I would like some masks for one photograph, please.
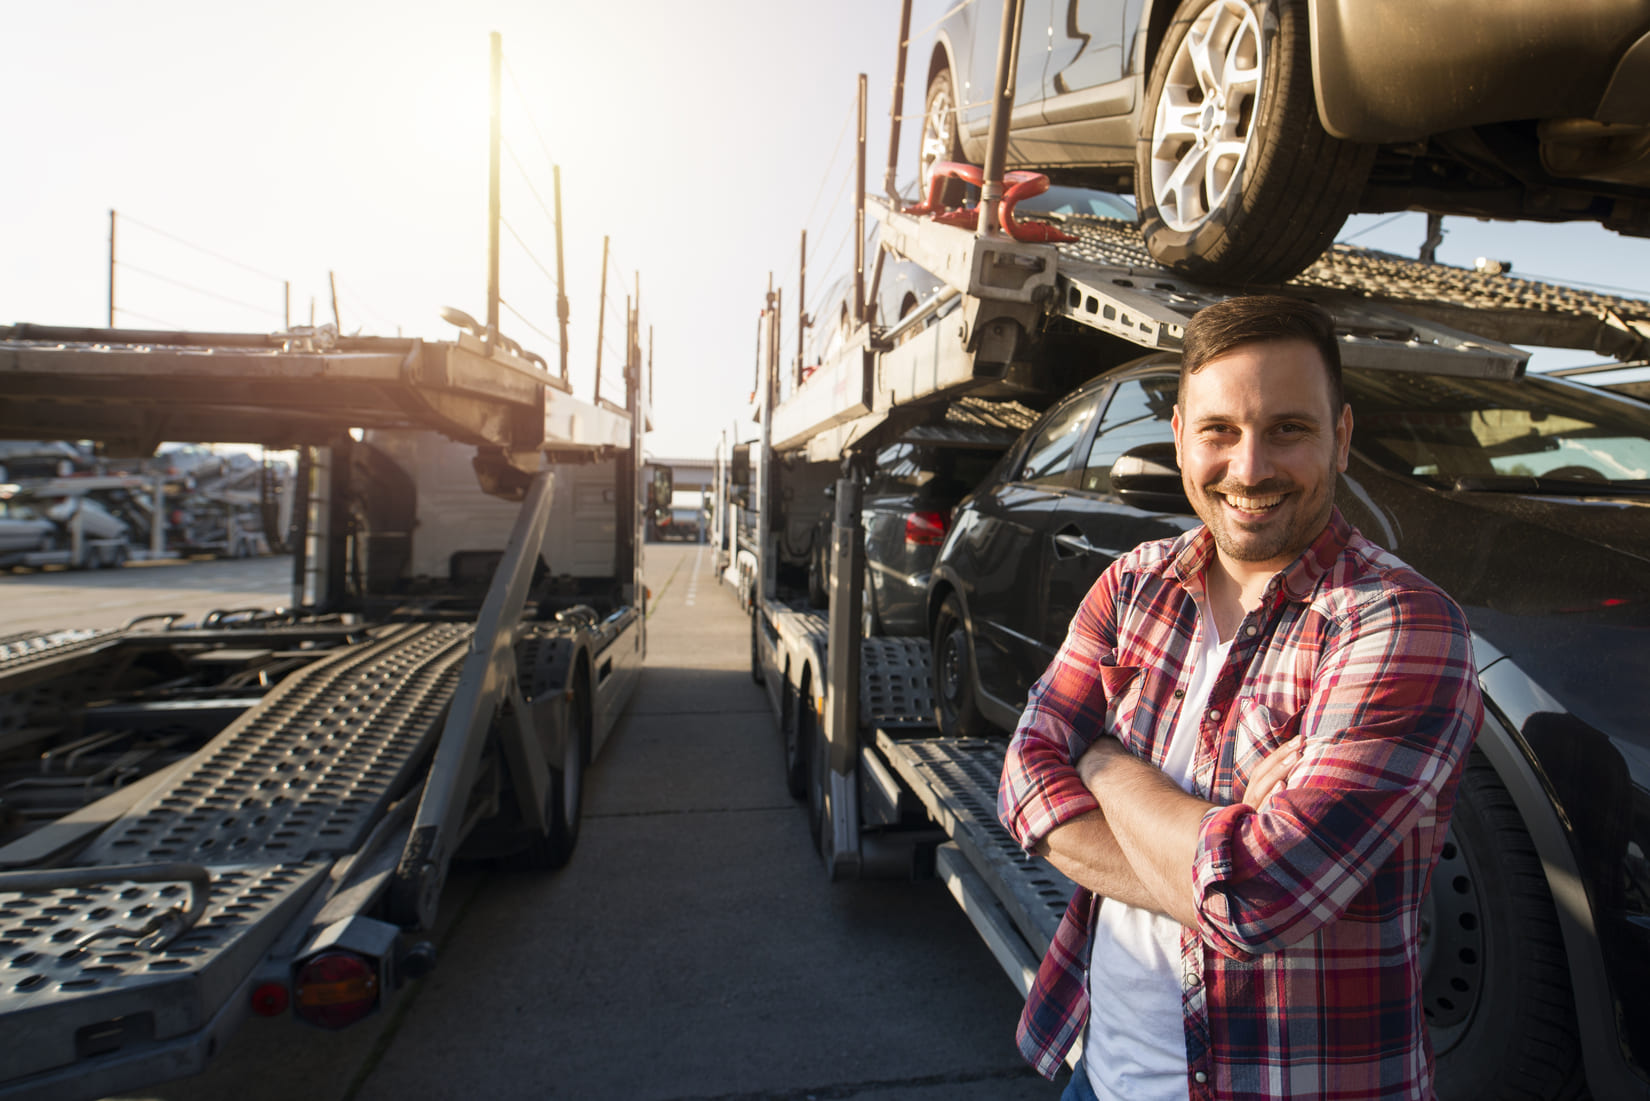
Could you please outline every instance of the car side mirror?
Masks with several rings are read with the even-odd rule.
[[[1111,487],[1126,504],[1143,510],[1186,515],[1196,513],[1185,494],[1172,441],[1140,445],[1123,453],[1113,464],[1110,474]]]

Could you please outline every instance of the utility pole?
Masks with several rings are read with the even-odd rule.
[[[109,328],[115,328],[116,300],[116,211],[112,207],[109,212],[109,248],[108,271],[108,315],[107,324]]]
[[[500,219],[501,78],[502,58],[501,34],[493,31],[490,35],[490,104],[488,256],[487,317],[486,341],[490,355],[496,342],[499,331],[499,285]]]
[[[603,237],[602,269],[598,313],[598,328],[596,344],[595,383],[593,401],[600,403],[602,355],[605,320],[605,293],[607,278],[609,247],[609,237]]]
[[[554,164],[553,170],[556,247],[556,268],[557,312],[559,332],[561,379],[566,382],[569,376],[568,330],[570,314],[570,304],[565,292],[565,274],[564,269],[560,166]]]

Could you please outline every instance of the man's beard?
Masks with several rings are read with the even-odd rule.
[[[1331,467],[1325,480],[1311,496],[1303,494],[1297,483],[1272,480],[1254,487],[1218,486],[1200,488],[1192,497],[1194,508],[1211,532],[1220,551],[1231,560],[1245,562],[1266,562],[1286,556],[1293,559],[1314,541],[1327,522],[1332,510],[1337,472]],[[1249,523],[1235,519],[1226,510],[1225,497],[1263,498],[1282,494],[1284,499],[1269,513]]]

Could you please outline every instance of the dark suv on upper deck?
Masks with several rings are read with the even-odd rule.
[[[1595,1097],[1650,1097],[1650,624],[1650,406],[1597,389],[1541,377],[1489,380],[1348,369],[1344,379],[1355,422],[1349,468],[1339,481],[1337,505],[1351,523],[1447,590],[1463,608],[1470,623],[1488,715],[1468,768],[1423,917],[1424,1000],[1444,1098],[1575,1097],[1584,1079]],[[1081,598],[1108,564],[1142,541],[1179,535],[1197,524],[1181,488],[1169,427],[1179,365],[1158,355],[1095,379],[1049,409],[957,510],[928,594],[939,722],[947,734],[968,735],[1012,730],[1030,687],[1047,667]]]

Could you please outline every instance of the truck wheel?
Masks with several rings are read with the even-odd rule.
[[[582,791],[584,768],[592,735],[590,701],[584,675],[576,674],[571,687],[567,710],[569,726],[561,760],[549,768],[545,813],[549,826],[547,833],[533,836],[519,859],[520,864],[529,870],[551,870],[566,866],[576,846],[582,817]]]
[[[926,201],[932,166],[941,161],[961,161],[963,154],[958,127],[957,104],[952,77],[948,69],[943,69],[932,77],[927,89],[919,149],[918,168],[919,202]],[[963,200],[964,188],[960,182],[954,180],[947,183],[941,197],[943,205],[956,206]]]
[[[759,644],[759,627],[757,610],[753,606],[750,616],[751,627],[750,638],[750,670],[753,681],[759,686],[764,684]]]
[[[1281,282],[1310,265],[1329,245],[1357,201],[1373,161],[1375,146],[1330,137],[1319,121],[1312,82],[1307,0],[1182,0],[1149,75],[1146,105],[1139,115],[1135,186],[1141,231],[1148,249],[1158,261],[1191,277],[1246,283]]]
[[[801,691],[794,693],[786,689],[782,711],[782,725],[786,787],[793,799],[801,800],[808,797],[811,743],[818,729],[817,713],[814,708],[810,680],[805,676]]]
[[[1423,1006],[1435,1055],[1438,1097],[1443,1101],[1493,1097],[1572,1098],[1583,1094],[1584,1077],[1565,951],[1542,865],[1511,798],[1490,765],[1475,753],[1462,777],[1450,828],[1421,916]]]
[[[810,833],[816,852],[824,857],[829,843],[830,829],[827,790],[830,775],[828,745],[820,724],[816,720],[810,724],[811,732],[806,736],[805,747],[809,762],[807,772],[808,817]],[[811,710],[811,703],[806,705]]]
[[[955,595],[945,597],[933,633],[933,673],[936,720],[942,734],[947,737],[966,737],[984,735],[990,728],[978,710],[974,695],[972,645]]]

